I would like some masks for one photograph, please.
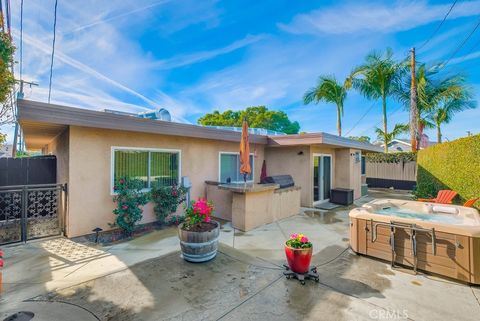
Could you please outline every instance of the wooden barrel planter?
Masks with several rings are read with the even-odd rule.
[[[210,231],[202,232],[190,231],[182,229],[183,224],[180,224],[178,228],[178,232],[180,240],[181,249],[183,257],[186,261],[193,262],[203,262],[211,260],[216,256],[218,248],[219,232],[220,224],[216,221],[210,221],[217,226]]]

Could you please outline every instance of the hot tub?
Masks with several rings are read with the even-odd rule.
[[[399,264],[421,270],[438,274],[470,283],[480,284],[480,215],[476,209],[453,205],[448,205],[389,199],[377,199],[349,212],[350,220],[350,243],[353,250],[357,253],[391,261],[392,265]]]

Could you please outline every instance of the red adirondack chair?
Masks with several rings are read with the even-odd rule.
[[[432,198],[428,199],[422,198],[417,199],[417,201],[424,202],[428,202],[444,204],[451,204],[453,200],[457,195],[458,193],[454,191],[450,190],[440,190],[438,193],[436,198]]]
[[[463,206],[466,207],[473,207],[473,206],[480,198],[472,198],[474,199],[470,199],[465,202]]]

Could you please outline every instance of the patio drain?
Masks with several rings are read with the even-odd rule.
[[[28,321],[34,318],[34,314],[33,312],[25,311],[20,311],[16,313],[12,315],[11,315],[3,320],[4,321]]]

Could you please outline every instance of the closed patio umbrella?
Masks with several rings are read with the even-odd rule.
[[[261,171],[260,180],[260,181],[262,184],[264,180],[267,176],[267,173],[266,162],[267,161],[263,160]]]
[[[244,118],[242,126],[242,132],[240,144],[240,173],[243,174],[244,179],[244,183],[246,184],[247,176],[251,173],[250,158],[249,137],[248,132],[248,124],[246,118]]]

